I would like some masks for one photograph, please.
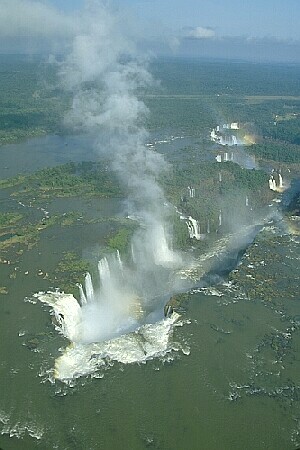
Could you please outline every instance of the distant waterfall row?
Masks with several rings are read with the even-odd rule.
[[[199,241],[199,240],[204,239],[207,234],[210,234],[211,230],[210,229],[210,222],[209,218],[206,222],[206,228],[204,232],[205,233],[201,233],[201,229],[199,221],[195,219],[191,216],[186,216],[180,215],[180,219],[185,221],[185,222],[187,226],[190,239],[195,239]],[[218,226],[221,227],[222,223],[222,211],[220,211],[218,218]]]
[[[210,133],[210,137],[211,141],[223,146],[232,146],[243,145],[244,141],[238,138],[235,134],[231,134],[231,130],[240,130],[240,126],[238,123],[234,122],[230,124],[225,124],[216,126]]]
[[[230,156],[228,152],[222,152],[224,153],[219,153],[216,157],[216,161],[220,163],[223,162],[234,161],[234,153],[232,152],[231,151]]]
[[[195,196],[195,188],[193,188],[189,186],[188,185],[188,190],[189,196],[190,198],[194,198]]]
[[[100,283],[100,287],[101,291],[105,293],[111,291],[112,286],[115,282],[115,278],[122,278],[123,274],[123,267],[119,251],[117,250],[116,254],[110,256],[112,260],[110,265],[106,257],[102,258],[98,263],[98,279]],[[97,294],[90,273],[87,273],[85,277],[84,288],[79,284],[80,296],[81,304],[83,305],[96,302]],[[112,281],[111,269],[112,265],[114,270],[113,275],[113,279]]]
[[[178,210],[177,211],[180,217],[180,220],[184,221],[187,227],[190,240],[191,239],[195,239],[199,241],[203,239],[212,232],[218,233],[231,220],[227,213],[224,221],[223,212],[221,208],[218,214],[214,213],[214,217],[207,218],[203,217],[197,219],[188,214],[184,214]],[[196,200],[199,195],[199,189],[189,185],[184,193],[181,198],[182,203],[186,203],[188,199],[194,199]],[[249,200],[249,198],[246,194],[243,201],[241,197],[240,205],[245,207],[249,212],[253,210]],[[222,180],[222,172],[220,171],[218,175],[218,182],[221,189]],[[193,202],[192,200],[191,206]]]
[[[270,175],[269,182],[269,186],[270,190],[277,191],[275,192],[280,192],[284,189],[283,180],[281,173],[273,170],[272,174]]]

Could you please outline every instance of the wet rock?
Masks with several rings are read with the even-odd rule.
[[[223,328],[219,327],[218,326],[214,324],[210,324],[210,326],[213,330],[223,334],[231,334],[232,332],[233,331],[224,330]]]
[[[37,349],[39,342],[37,338],[31,338],[26,341],[25,340],[25,345],[29,350],[34,351]]]

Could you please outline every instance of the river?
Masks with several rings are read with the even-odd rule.
[[[0,264],[0,275],[8,290],[8,294],[0,296],[0,366],[2,387],[0,397],[0,445],[4,450],[33,449],[85,450],[110,449],[198,449],[213,450],[268,449],[277,450],[297,448],[300,444],[300,387],[299,372],[300,324],[298,291],[300,267],[299,237],[295,233],[296,218],[292,221],[280,219],[266,223],[246,250],[235,270],[218,285],[192,289],[187,303],[169,337],[170,341],[167,351],[146,363],[125,364],[110,360],[90,376],[79,378],[70,385],[51,378],[50,374],[60,350],[69,343],[54,330],[48,307],[33,299],[33,293],[51,288],[47,279],[38,275],[56,266],[61,251],[70,251],[75,247],[90,258],[109,231],[108,223],[84,225],[79,223],[62,231],[53,227],[43,232],[37,245],[11,264]],[[85,137],[62,138],[53,136],[1,148],[1,176],[6,177],[71,160],[96,159],[89,142]],[[46,204],[50,214],[75,209],[92,217],[110,217],[122,213],[122,201],[105,199],[87,204],[79,199],[61,199]],[[189,145],[182,139],[156,139],[163,141],[165,152],[174,150],[174,145]],[[13,270],[17,273],[15,278],[9,278]],[[7,208],[12,200],[4,199]]]

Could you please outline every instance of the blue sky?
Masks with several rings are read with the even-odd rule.
[[[131,22],[134,26],[137,40],[143,50],[151,51],[159,55],[173,55],[196,57],[210,57],[267,61],[300,62],[300,0],[133,0],[102,0],[105,2],[114,5],[130,13],[134,18]],[[59,44],[74,34],[74,16],[77,17],[77,26],[80,21],[80,12],[84,6],[84,0],[0,0],[0,52],[39,52],[46,49],[48,42]]]
[[[114,3],[131,8],[141,20],[147,22],[155,20],[174,30],[186,27],[210,27],[214,29],[217,35],[236,36],[244,35],[258,37],[272,36],[282,39],[300,39],[300,0],[178,0],[114,0]],[[67,11],[79,9],[84,5],[84,0],[48,0],[58,8]]]

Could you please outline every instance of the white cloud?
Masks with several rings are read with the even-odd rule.
[[[212,29],[208,27],[205,27],[200,26],[190,29],[186,35],[186,37],[197,39],[206,39],[215,37],[215,31]]]
[[[79,28],[79,19],[75,16],[64,14],[48,4],[43,2],[32,0],[1,0],[0,15],[0,37],[8,38],[13,37],[22,36],[30,38],[59,38],[73,36]]]

